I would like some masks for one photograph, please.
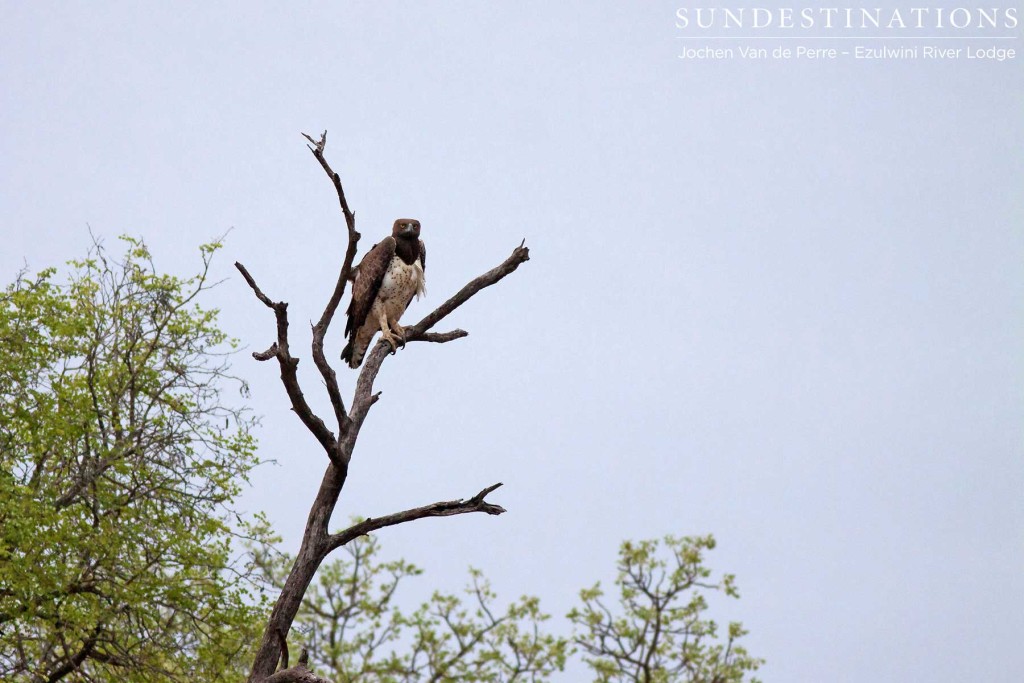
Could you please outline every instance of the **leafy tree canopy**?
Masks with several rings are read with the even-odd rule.
[[[711,535],[700,537],[666,537],[661,541],[625,542],[620,546],[615,584],[618,592],[617,606],[609,607],[600,584],[580,592],[581,604],[567,615],[575,627],[574,639],[598,683],[633,681],[645,683],[684,681],[688,683],[729,683],[741,681],[762,664],[762,660],[751,657],[738,641],[746,632],[740,623],[730,622],[724,636],[720,636],[718,624],[706,616],[706,593],[717,593],[733,598],[739,598],[734,576],[727,574],[716,580],[705,564],[705,553],[716,546]]]
[[[292,640],[308,646],[311,667],[324,678],[340,683],[360,681],[384,683],[414,683],[441,681],[505,682],[557,680],[569,661],[579,658],[578,667],[590,667],[595,682],[737,683],[763,664],[738,643],[745,632],[739,623],[730,623],[722,637],[716,623],[707,617],[706,592],[739,597],[731,574],[714,580],[704,562],[706,552],[714,547],[714,538],[705,536],[622,543],[620,547],[616,579],[617,599],[609,603],[600,585],[581,591],[580,604],[567,615],[574,629],[571,637],[555,634],[536,597],[525,597],[501,607],[487,580],[477,570],[470,570],[469,584],[463,595],[435,592],[426,603],[411,611],[403,610],[395,596],[400,583],[423,572],[407,561],[381,561],[378,540],[364,536],[345,546],[345,556],[324,564],[307,593],[296,620]],[[256,554],[262,576],[280,590],[292,558],[265,548]]]
[[[231,550],[230,505],[256,461],[251,419],[224,397],[229,376],[224,354],[234,344],[217,328],[217,311],[200,308],[195,298],[210,286],[206,275],[218,243],[201,247],[202,270],[188,280],[158,273],[143,242],[123,237],[127,252],[117,261],[98,242],[85,260],[71,262],[65,280],[52,268],[31,277],[23,272],[0,296],[0,494],[0,678],[19,681],[98,681],[238,680],[233,668],[240,648],[250,648],[260,611],[235,571]]]

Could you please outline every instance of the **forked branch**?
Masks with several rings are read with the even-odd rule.
[[[465,331],[459,329],[446,333],[430,333],[431,328],[480,291],[496,283],[513,272],[523,263],[529,260],[529,250],[523,241],[504,262],[469,282],[454,295],[414,325],[405,328],[407,341],[447,342],[468,335]],[[373,383],[390,348],[386,342],[380,341],[367,356],[357,382],[356,389],[352,404],[351,419],[357,425],[361,425],[369,409],[375,401],[373,391]]]
[[[491,286],[513,272],[523,263],[529,259],[529,250],[525,245],[525,240],[520,244],[504,262],[469,282],[453,296],[411,328],[407,328],[407,337],[411,340],[419,340],[422,335],[484,288]]]
[[[247,270],[239,261],[235,265],[259,300],[274,311],[276,320],[277,338],[265,352],[253,352],[253,357],[259,361],[265,361],[276,357],[279,362],[281,379],[291,403],[292,409],[321,445],[332,462],[340,463],[341,459],[338,450],[338,442],[334,434],[312,410],[306,400],[299,384],[297,374],[298,359],[290,355],[288,339],[288,331],[287,302],[273,302],[259,287]]]

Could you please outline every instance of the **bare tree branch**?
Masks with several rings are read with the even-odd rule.
[[[319,677],[303,665],[299,665],[278,672],[266,678],[262,679],[266,683],[331,683],[331,681]]]
[[[281,374],[281,379],[291,402],[292,409],[321,445],[332,462],[340,462],[337,439],[331,431],[309,406],[300,387],[297,375],[298,359],[291,356],[289,352],[288,333],[287,302],[274,302],[259,288],[254,279],[240,262],[236,262],[235,266],[241,273],[260,301],[274,311],[277,325],[277,339],[266,352],[252,354],[256,360],[267,360],[273,357],[278,357]]]
[[[345,290],[346,285],[350,277],[360,235],[355,228],[355,215],[349,208],[339,174],[333,171],[323,154],[326,143],[326,129],[318,142],[303,132],[303,136],[313,144],[309,148],[334,185],[345,220],[348,234],[348,245],[341,269],[333,292],[319,320],[313,327],[312,355],[316,366],[323,377],[338,425],[339,433],[344,433],[349,428],[349,422],[341,396],[335,372],[326,359],[324,352],[324,339]]]
[[[285,634],[279,628],[277,632],[280,644],[280,659],[279,670],[283,670],[289,668],[289,653]]]
[[[486,502],[485,497],[503,484],[499,483],[484,489],[468,500],[443,501],[376,518],[369,518],[329,537],[328,542],[328,553],[358,537],[366,535],[373,531],[387,527],[428,517],[448,516],[478,512],[494,515],[498,515],[507,511],[500,506]]]
[[[449,341],[462,335],[457,335],[461,330],[426,338],[427,331],[481,290],[494,284],[513,272],[523,263],[529,260],[529,250],[523,241],[504,262],[469,282],[454,295],[416,324],[405,328],[407,341]],[[356,427],[357,432],[369,409],[375,401],[372,390],[374,381],[386,356],[390,351],[390,346],[381,339],[365,358],[363,367],[358,378],[350,416]]]
[[[347,480],[348,468],[362,424],[370,408],[380,398],[380,392],[374,392],[373,383],[390,347],[385,343],[378,343],[367,356],[357,379],[350,410],[346,412],[335,373],[324,355],[324,339],[351,276],[359,234],[355,229],[355,216],[349,208],[340,179],[323,157],[327,131],[317,140],[303,133],[311,144],[310,149],[334,185],[347,226],[348,246],[335,288],[320,319],[312,328],[312,351],[314,362],[324,380],[339,428],[337,437],[310,408],[300,388],[296,370],[299,360],[290,355],[288,343],[287,303],[273,301],[262,291],[242,264],[235,264],[259,300],[274,311],[277,325],[277,339],[266,351],[253,353],[253,358],[262,361],[277,357],[281,371],[281,378],[294,411],[328,454],[330,461],[310,511],[299,552],[272,611],[249,677],[249,683],[300,681],[322,681],[308,670],[301,659],[297,666],[273,673],[281,656],[280,647],[290,629],[306,590],[322,561],[331,551],[355,538],[378,529],[422,518],[480,512],[497,516],[506,510],[483,499],[501,484],[484,489],[470,500],[445,501],[366,521],[333,535],[329,533],[329,523],[341,492]],[[529,251],[522,243],[503,263],[473,280],[417,324],[406,328],[408,341],[443,343],[468,336],[461,328],[437,334],[430,329],[481,290],[501,280],[529,258]]]
[[[279,629],[278,633],[281,650],[281,668],[274,674],[263,680],[269,683],[330,683],[332,682],[319,677],[307,668],[309,656],[307,649],[303,646],[297,665],[293,667],[288,668],[288,648],[284,634]]]
[[[440,343],[444,343],[468,336],[468,332],[460,329],[457,329],[446,333],[434,333],[430,332],[424,333],[416,340],[418,341]]]
[[[453,296],[411,328],[406,328],[407,339],[411,341],[419,340],[422,335],[481,290],[494,284],[513,272],[523,263],[529,260],[529,250],[523,241],[504,262],[468,283]]]

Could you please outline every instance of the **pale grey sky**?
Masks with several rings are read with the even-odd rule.
[[[291,302],[293,347],[303,349],[306,393],[325,406],[308,354],[304,321],[318,317],[341,263],[343,230],[333,191],[298,134],[329,129],[328,156],[343,178],[367,248],[401,215],[420,218],[429,251],[428,294],[406,316],[414,321],[472,277],[498,263],[525,237],[533,259],[515,275],[477,297],[450,319],[471,337],[445,346],[414,345],[387,361],[377,383],[384,394],[365,427],[338,521],[472,494],[490,483],[506,482],[493,497],[509,514],[424,521],[380,533],[386,551],[427,568],[406,596],[462,587],[468,564],[483,569],[501,595],[539,594],[550,613],[565,614],[580,587],[611,578],[616,546],[623,539],[713,532],[720,541],[710,565],[737,574],[742,597],[716,614],[745,622],[751,652],[767,658],[764,681],[1012,681],[1024,670],[1024,500],[1022,335],[1024,275],[1024,75],[1019,58],[1005,62],[696,62],[677,59],[676,2],[344,2],[324,3],[4,3],[0,35],[0,215],[4,239],[0,267],[8,282],[25,259],[36,269],[84,254],[91,230],[111,240],[121,232],[144,236],[163,269],[190,273],[201,242],[234,227],[215,270],[228,279],[206,303],[222,307],[225,329],[259,351],[273,337],[272,320],[230,266],[242,260],[271,297]],[[264,509],[293,548],[325,462],[319,448],[288,410],[275,369],[240,356],[235,368],[252,382],[263,455],[281,462],[258,473],[245,504]],[[341,324],[336,324],[329,355],[341,350]],[[348,389],[355,374],[339,368]]]

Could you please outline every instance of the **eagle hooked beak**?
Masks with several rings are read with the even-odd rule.
[[[405,236],[411,236],[415,235],[416,227],[414,223],[410,222],[404,224],[400,230],[400,235]]]

